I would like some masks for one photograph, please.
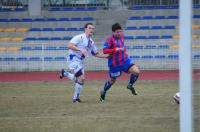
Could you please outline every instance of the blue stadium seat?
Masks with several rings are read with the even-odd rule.
[[[144,59],[152,59],[154,57],[151,55],[145,55],[141,57]]]
[[[166,19],[165,16],[156,16],[153,18],[158,19]]]
[[[57,50],[68,50],[68,47],[66,46],[62,46],[57,48],[59,49]]]
[[[162,29],[162,26],[152,26],[151,29]]]
[[[39,28],[31,28],[27,31],[41,31],[41,29]]]
[[[200,54],[196,54],[198,55],[194,55],[194,59],[200,59]]]
[[[148,36],[148,39],[160,39],[160,37],[158,36]]]
[[[136,36],[135,39],[147,39],[147,37],[145,36]]]
[[[51,28],[42,28],[41,31],[53,31],[53,29]]]
[[[59,18],[58,21],[69,21],[69,18]]]
[[[54,31],[65,31],[65,28],[55,28]]]
[[[31,18],[24,18],[20,20],[23,22],[32,22],[34,20]]]
[[[37,40],[49,40],[49,38],[47,37],[41,37],[37,38]]]
[[[84,21],[93,21],[93,18],[91,17],[86,17],[81,19]]]
[[[193,18],[200,18],[200,15],[194,15]]]
[[[16,61],[25,61],[29,60],[25,57],[20,57],[16,58]]]
[[[34,50],[42,50],[42,46],[37,46],[32,49]]]
[[[33,37],[32,37],[28,37],[23,40],[28,41],[33,41],[38,39]]]
[[[129,26],[131,27],[127,27],[126,30],[136,30],[138,28],[135,26]]]
[[[51,57],[44,57],[44,61],[53,61],[53,58]]]
[[[50,46],[52,47],[46,47],[45,50],[56,50],[58,48],[54,47]]]
[[[62,38],[60,37],[51,37],[50,40],[62,40]]]
[[[9,19],[0,19],[0,22],[9,22]]]
[[[172,36],[168,35],[163,35],[165,36],[161,36],[160,39],[172,39]]]
[[[2,61],[15,61],[15,58],[11,57],[6,57],[2,59],[4,60]]]
[[[154,58],[157,59],[165,59],[167,57],[164,55],[155,55]]]
[[[66,32],[67,31],[77,31],[77,28],[67,28]]]
[[[40,61],[43,60],[39,57],[30,57],[29,60],[32,61]]]
[[[62,40],[71,40],[72,37],[63,37]]]
[[[178,16],[167,16],[167,19],[178,19]]]
[[[167,57],[170,59],[178,59],[178,55],[168,55]]]
[[[129,39],[134,39],[134,37],[132,36],[124,36],[124,39],[128,40]]]
[[[58,21],[57,18],[47,18],[47,21]]]
[[[146,20],[153,19],[153,17],[151,16],[143,16],[142,19]]]
[[[33,47],[21,47],[20,50],[28,50],[28,51],[33,49],[31,48]]]
[[[133,49],[143,49],[145,47],[143,46],[132,46]]]
[[[175,29],[177,27],[173,26],[164,26],[164,29]]]
[[[10,21],[8,22],[20,22],[21,20],[17,18],[13,18],[8,20]]]
[[[146,49],[155,49],[158,48],[154,45],[147,45],[143,48]]]
[[[151,28],[148,26],[140,26],[139,29],[142,30],[147,30]]]
[[[55,57],[54,60],[57,61],[65,61],[67,59],[64,57]]]
[[[140,59],[142,57],[138,56],[134,55],[136,56],[130,56],[130,58],[136,59]]]
[[[130,20],[141,20],[141,17],[139,16],[133,16],[128,19]]]
[[[43,18],[36,18],[34,19],[33,20],[33,21],[40,22],[45,22],[47,20]]]
[[[160,45],[156,47],[159,49],[169,49],[169,45]]]
[[[81,18],[71,18],[70,21],[81,21]]]

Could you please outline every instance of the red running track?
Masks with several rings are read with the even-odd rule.
[[[19,82],[36,81],[57,81],[61,80],[59,78],[58,72],[1,72],[0,75],[0,82]],[[179,74],[178,70],[172,70],[168,71],[141,71],[139,78],[141,80],[178,80],[179,78]],[[106,71],[102,71],[98,72],[86,72],[86,77],[85,75],[86,80],[105,80],[109,77]],[[200,70],[194,70],[193,75],[194,80],[200,80]],[[124,73],[123,73],[119,80],[125,79],[129,79],[129,75]],[[64,80],[68,80],[66,79],[61,79]]]

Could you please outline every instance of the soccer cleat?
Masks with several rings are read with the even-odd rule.
[[[105,101],[105,97],[106,93],[105,91],[101,91],[100,94],[100,101],[103,101],[101,102]]]
[[[137,91],[135,89],[132,85],[129,84],[127,87],[127,89],[129,89],[132,93],[134,95],[138,95]]]
[[[61,80],[64,76],[64,74],[65,70],[63,69],[62,69],[59,75],[59,76]]]
[[[174,95],[173,98],[175,103],[179,104],[180,102],[180,98],[176,95]]]
[[[73,99],[73,103],[81,103],[82,102],[79,98],[77,99]]]

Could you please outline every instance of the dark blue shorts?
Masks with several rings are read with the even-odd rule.
[[[129,68],[135,64],[133,63],[132,63],[130,59],[127,59],[126,62],[122,63],[124,64],[119,66],[113,67],[114,66],[109,66],[109,72],[110,78],[116,78],[122,75],[120,74],[123,72],[128,72]]]

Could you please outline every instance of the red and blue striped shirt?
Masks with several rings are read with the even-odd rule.
[[[126,52],[126,46],[124,44],[124,36],[123,36],[119,38],[115,38],[114,36],[110,36],[106,41],[104,44],[104,48],[103,50],[104,54],[110,54],[111,56],[108,60],[108,66],[117,67],[117,66],[121,66],[125,63],[123,62],[126,62],[128,56]],[[116,48],[122,48],[125,50],[116,51]]]

